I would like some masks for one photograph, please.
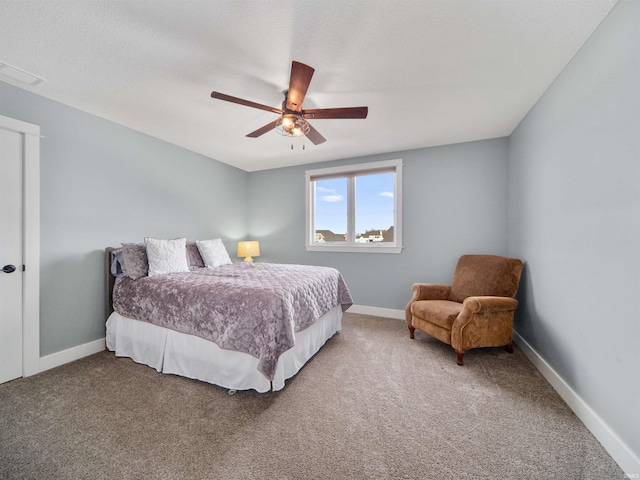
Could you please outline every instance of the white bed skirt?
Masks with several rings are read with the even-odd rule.
[[[114,312],[109,317],[106,324],[106,340],[107,348],[118,356],[128,357],[139,363],[155,368],[159,372],[178,375],[203,381],[234,390],[242,390],[253,389],[260,393],[281,390],[285,384],[285,380],[295,375],[302,367],[342,326],[342,310],[339,304],[309,327],[296,334],[295,346],[281,355],[272,384],[266,377],[257,370],[258,359],[248,354],[222,349],[212,342],[192,335],[181,333],[145,322],[124,317]]]

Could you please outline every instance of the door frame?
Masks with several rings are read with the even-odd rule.
[[[40,218],[40,127],[36,125],[0,115],[0,128],[14,131],[23,135],[23,184],[22,188],[23,202],[23,263],[25,267],[23,274],[23,323],[22,336],[23,348],[22,371],[23,377],[40,373]]]

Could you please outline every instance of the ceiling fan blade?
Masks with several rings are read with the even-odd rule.
[[[306,119],[366,119],[368,112],[368,107],[363,107],[330,108],[322,109],[311,109],[302,111],[303,117]]]
[[[211,94],[211,97],[217,99],[230,102],[271,112],[281,114],[284,112],[282,109],[276,108],[246,100],[236,97],[213,91]]]
[[[275,128],[277,123],[279,119],[276,120],[246,135],[246,137],[256,138],[270,131]]]
[[[308,124],[309,126],[309,131],[306,135],[307,138],[315,145],[317,145],[325,142],[326,140],[312,125]]]
[[[303,102],[305,97],[315,69],[299,62],[293,61],[292,64],[289,88],[287,95],[286,106],[287,109],[297,112],[301,111]]]

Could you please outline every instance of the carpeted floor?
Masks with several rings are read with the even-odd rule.
[[[485,349],[468,352],[464,367],[457,367],[453,349],[418,332],[412,341],[402,321],[346,313],[342,329],[280,392],[264,394],[247,391],[230,396],[225,389],[192,380],[158,373],[153,369],[104,352],[31,377],[0,384],[0,478],[5,479],[500,479],[623,479],[623,472],[517,347],[511,356],[502,349]]]

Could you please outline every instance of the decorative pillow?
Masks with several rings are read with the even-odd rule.
[[[132,278],[136,278],[143,277],[148,275],[148,265],[147,252],[145,244],[139,243],[122,243],[123,273]]]
[[[186,250],[187,254],[188,264],[190,268],[194,267],[198,267],[202,268],[206,266],[205,265],[199,251],[196,242],[187,242],[186,246]]]
[[[227,251],[220,238],[212,239],[213,240],[196,241],[197,247],[207,268],[214,268],[223,265],[227,265],[232,263]]]
[[[122,248],[112,251],[111,271],[112,275],[116,277],[123,274],[123,269],[124,261],[122,255]]]
[[[186,238],[167,240],[156,239],[147,237],[145,241],[149,266],[149,277],[166,274],[173,273],[189,272],[189,266],[187,262],[186,243]]]

